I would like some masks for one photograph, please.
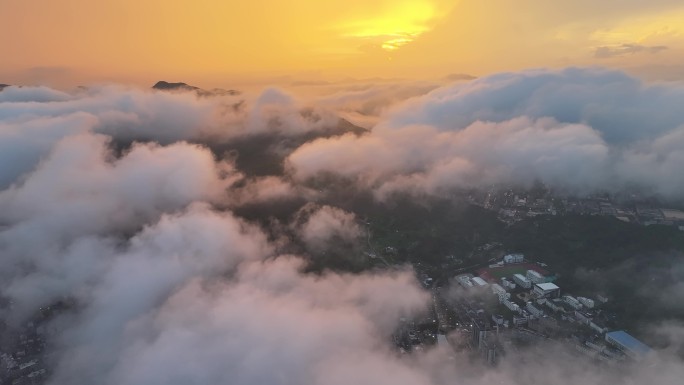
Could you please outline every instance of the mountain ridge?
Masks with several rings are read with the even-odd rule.
[[[242,92],[235,90],[227,90],[219,88],[215,88],[211,90],[207,90],[181,82],[169,82],[161,80],[154,84],[151,88],[159,91],[182,92],[195,92],[199,96],[231,96],[240,95]]]

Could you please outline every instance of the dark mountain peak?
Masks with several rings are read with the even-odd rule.
[[[174,82],[158,81],[152,88],[157,90],[166,91],[196,92],[198,96],[206,97],[215,96],[230,96],[239,95],[241,92],[234,90],[228,90],[217,88],[215,88],[210,91],[205,90],[198,87],[193,86],[183,82]]]
[[[7,84],[0,84],[0,91],[1,91],[5,88],[11,86]]]
[[[173,83],[164,81],[159,81],[151,88],[159,90],[173,90],[192,91],[196,91],[201,90],[197,87],[191,86],[185,83],[181,82],[177,82]]]

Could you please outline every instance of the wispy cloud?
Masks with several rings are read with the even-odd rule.
[[[663,45],[657,46],[646,46],[638,44],[621,44],[623,45],[611,46],[603,46],[595,48],[594,56],[601,59],[617,57],[642,53],[655,54],[666,50],[669,48]]]

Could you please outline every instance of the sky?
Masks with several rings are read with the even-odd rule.
[[[231,85],[251,81],[272,82],[283,80],[315,81],[382,77],[420,79],[441,77],[454,73],[466,73],[478,76],[533,67],[604,66],[625,69],[645,78],[664,80],[684,78],[684,2],[673,0],[623,0],[555,2],[540,0],[459,0],[332,0],[326,1],[294,0],[285,2],[277,0],[229,1],[207,0],[149,1],[123,0],[98,1],[82,0],[0,0],[2,60],[0,64],[0,83],[70,86],[82,83],[119,82],[144,84],[161,79],[182,80],[206,87]]]
[[[616,70],[594,67],[517,71],[439,86],[416,82],[345,85],[332,94],[304,99],[272,87],[260,93],[200,95],[192,91],[168,92],[143,87],[107,85],[65,91],[43,86],[4,87],[0,92],[0,263],[0,296],[13,306],[0,307],[1,337],[20,334],[27,321],[44,308],[67,298],[72,305],[45,323],[46,350],[39,363],[50,370],[45,385],[216,384],[255,385],[447,385],[680,384],[684,371],[684,323],[664,315],[684,313],[684,257],[673,251],[671,264],[656,263],[644,272],[637,261],[660,259],[649,253],[608,269],[636,290],[635,298],[648,302],[663,321],[640,327],[642,335],[663,339],[652,360],[599,366],[577,354],[574,345],[549,343],[509,352],[496,368],[486,367],[468,353],[437,346],[399,355],[390,336],[406,318],[423,317],[433,300],[430,291],[424,290],[410,266],[373,268],[353,273],[338,269],[315,274],[308,267],[358,263],[368,243],[367,200],[400,210],[392,197],[430,206],[431,198],[453,197],[454,192],[497,185],[531,187],[539,180],[560,193],[641,191],[669,202],[684,202],[684,85],[676,82],[653,84]],[[339,133],[340,115],[362,117],[373,126],[363,133]],[[576,278],[603,286],[606,272],[577,266]],[[253,167],[275,159],[276,168]],[[460,215],[458,205],[445,215]]]
[[[511,354],[495,370],[476,363],[467,355],[436,347],[400,356],[389,336],[408,318],[423,317],[433,300],[409,265],[351,273],[340,270],[311,273],[312,266],[358,266],[368,242],[366,204],[394,206],[398,198],[424,204],[467,191],[495,186],[530,188],[540,181],[557,193],[583,196],[599,192],[639,194],[679,208],[684,204],[684,7],[682,0],[472,0],[260,0],[238,1],[198,0],[0,0],[0,85],[0,119],[0,333],[18,333],[37,312],[65,299],[73,305],[45,322],[46,351],[40,362],[49,368],[48,385],[134,384],[337,385],[345,384],[446,385],[680,384],[684,373],[684,324],[681,319],[664,319],[641,333],[662,335],[669,344],[654,352],[656,360],[610,367],[594,365],[560,346],[548,345]],[[659,311],[684,312],[684,265],[680,253],[674,253],[669,283],[640,272],[628,280]],[[162,91],[149,87],[158,80],[182,81],[205,89],[236,88],[242,92]],[[599,273],[577,269],[589,278]]]

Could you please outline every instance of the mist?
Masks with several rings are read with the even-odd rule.
[[[444,84],[407,84],[336,87],[324,95],[298,95],[296,90],[269,88],[254,94],[199,96],[194,92],[163,92],[108,84],[66,91],[40,87],[7,87],[0,91],[0,288],[0,317],[6,332],[18,330],[46,308],[61,306],[62,310],[46,319],[44,327],[51,385],[122,384],[408,384],[414,385],[469,384],[678,384],[684,373],[681,358],[665,349],[654,353],[658,359],[617,368],[598,366],[560,346],[524,350],[492,369],[466,354],[440,347],[400,354],[391,337],[407,318],[429,317],[431,293],[423,288],[411,266],[399,265],[353,272],[335,268],[336,260],[360,256],[367,234],[363,216],[351,211],[345,188],[380,205],[399,194],[410,199],[445,196],[457,190],[503,185],[530,186],[539,181],[559,190],[580,194],[637,186],[654,195],[675,201],[684,199],[684,84],[649,84],[614,70],[573,68],[508,73]],[[661,329],[670,346],[681,346],[684,327],[675,319]],[[683,298],[682,284],[667,285],[668,297]],[[652,293],[654,286],[644,284],[643,293]]]
[[[288,157],[293,176],[304,181],[321,173],[332,172],[351,178],[374,190],[380,199],[397,192],[443,194],[455,189],[502,184],[528,187],[537,180],[560,190],[586,194],[596,190],[618,191],[630,186],[638,186],[647,191],[675,200],[681,200],[684,181],[675,170],[684,162],[681,139],[684,135],[684,116],[677,106],[684,100],[684,88],[679,84],[647,84],[619,72],[600,69],[571,69],[557,71],[543,70],[501,74],[444,87],[397,104],[384,114],[369,134],[361,137],[346,136],[319,140],[303,145]]]

